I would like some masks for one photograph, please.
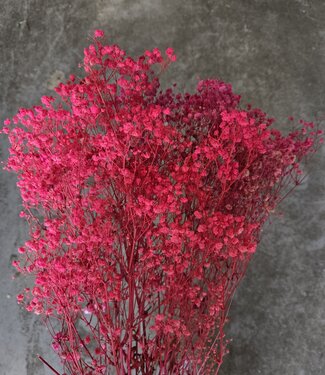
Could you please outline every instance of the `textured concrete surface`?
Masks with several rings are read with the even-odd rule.
[[[164,77],[166,84],[177,81],[182,90],[192,90],[198,78],[218,77],[233,84],[234,89],[241,94],[244,102],[251,102],[279,120],[276,126],[284,130],[287,117],[291,115],[311,120],[325,115],[325,0],[50,0],[0,0],[0,121],[12,115],[20,108],[38,104],[39,98],[72,72],[78,73],[78,63],[82,60],[83,48],[88,44],[87,37],[95,28],[104,28],[111,42],[119,44],[131,54],[141,54],[145,49],[174,47],[178,60]],[[325,237],[324,233],[325,213],[325,164],[324,149],[305,168],[309,178],[281,207],[285,214],[284,218],[276,218],[265,228],[264,237],[233,302],[228,333],[233,339],[228,356],[221,371],[222,375],[320,375],[325,373]],[[27,231],[19,216],[21,201],[14,176],[2,171],[0,175],[0,335],[0,375],[38,375],[51,374],[36,358],[37,352],[60,369],[49,346],[50,340],[39,319],[22,310],[16,303],[15,295],[27,282],[18,278],[11,280],[12,270],[9,265],[17,250],[26,240]],[[7,142],[1,136],[1,161],[8,157]]]

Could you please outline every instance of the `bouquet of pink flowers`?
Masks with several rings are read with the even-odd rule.
[[[13,263],[18,272],[35,276],[35,286],[18,295],[18,302],[25,304],[26,309],[42,316],[53,338],[53,348],[61,358],[65,373],[77,375],[112,374],[124,375],[217,374],[227,350],[224,328],[231,300],[260,239],[261,228],[274,208],[302,179],[299,164],[307,154],[315,152],[319,143],[321,131],[314,128],[314,124],[300,120],[300,127],[286,136],[271,127],[274,120],[258,109],[240,108],[240,96],[233,93],[231,85],[215,79],[199,81],[195,94],[174,93],[174,89],[160,90],[159,75],[176,58],[172,49],[168,48],[164,57],[159,50],[147,51],[135,61],[117,46],[102,44],[103,32],[97,29],[92,43],[84,52],[84,75],[82,79],[71,75],[65,84],[61,83],[55,90],[59,97],[42,96],[42,104],[29,109],[21,108],[12,120],[6,119],[2,133],[8,134],[11,145],[9,158],[5,170],[17,172],[24,210],[20,213],[29,223],[30,239],[18,250],[22,257]],[[45,359],[41,358],[55,373],[59,374]]]

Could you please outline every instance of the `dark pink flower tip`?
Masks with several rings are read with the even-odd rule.
[[[167,48],[165,52],[167,56],[171,56],[175,53],[174,52],[173,48],[169,47],[170,48]]]
[[[176,54],[175,56],[173,48],[169,48],[171,47],[167,48],[165,52],[168,57],[171,60],[169,61],[175,62],[176,60]]]
[[[105,35],[103,30],[97,29],[96,31],[95,29],[94,36],[96,38],[101,38],[105,36],[103,35]]]

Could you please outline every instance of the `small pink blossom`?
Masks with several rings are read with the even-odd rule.
[[[97,29],[96,31],[95,29],[94,36],[96,38],[103,38],[104,36],[105,35],[103,30]]]

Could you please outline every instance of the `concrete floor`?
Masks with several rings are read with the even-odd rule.
[[[50,0],[0,0],[0,121],[13,115],[19,107],[27,107],[38,103],[41,95],[49,94],[52,87],[73,72],[78,72],[78,63],[82,60],[83,48],[88,44],[87,37],[96,28],[104,28],[110,42],[119,44],[132,55],[141,54],[145,49],[174,47],[178,60],[164,77],[166,84],[177,81],[182,90],[193,90],[198,78],[218,77],[233,84],[234,90],[241,94],[244,102],[251,102],[279,120],[276,125],[283,130],[290,114],[310,121],[325,115],[325,0]],[[273,222],[265,227],[264,237],[233,302],[228,333],[233,339],[228,356],[221,371],[221,375],[325,375],[325,237],[324,233],[325,213],[325,164],[324,149],[304,168],[309,177],[281,207],[285,214],[284,218],[274,218]],[[0,175],[0,335],[0,375],[39,375],[50,374],[38,360],[36,354],[42,354],[50,363],[57,364],[55,356],[49,347],[50,339],[38,318],[22,310],[16,303],[15,295],[27,282],[19,277],[12,281],[10,263],[17,250],[26,240],[27,230],[19,216],[21,202],[14,175],[2,171]],[[8,142],[1,136],[1,161],[8,158]]]

